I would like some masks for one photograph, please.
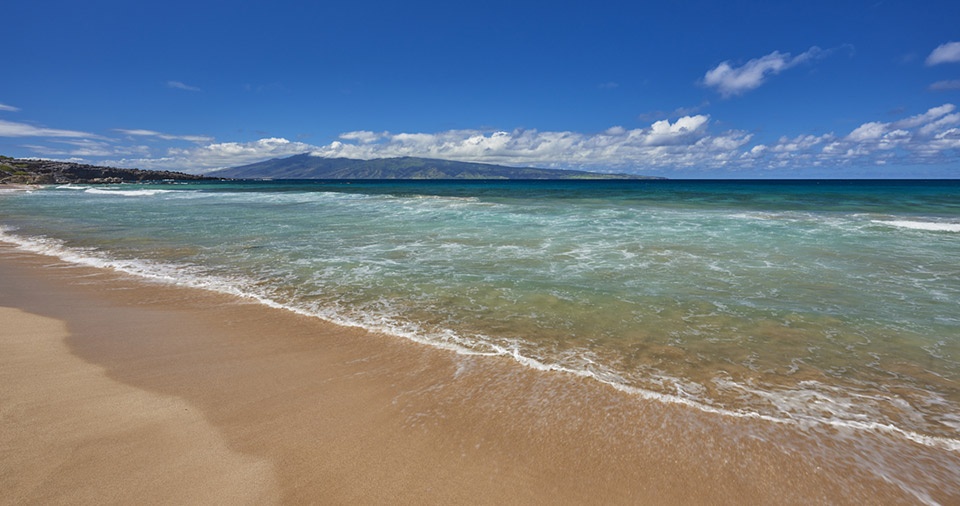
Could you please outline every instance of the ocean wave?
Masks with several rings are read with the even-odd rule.
[[[469,202],[474,203],[482,201],[477,197],[444,196],[440,195],[434,195],[421,194],[417,195],[398,197],[396,198],[403,198],[417,200],[436,200],[441,201],[464,202]]]
[[[130,197],[152,196],[162,194],[175,192],[175,190],[153,189],[127,190],[93,188],[85,188],[83,192],[90,194],[112,195],[116,195]]]

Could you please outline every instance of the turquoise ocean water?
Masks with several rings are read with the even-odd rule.
[[[238,294],[342,324],[357,325],[465,353],[509,356],[526,366],[588,376],[637,395],[734,416],[746,416],[793,424],[880,432],[957,452],[960,440],[960,182],[848,181],[669,181],[349,182],[287,181],[57,187],[0,195],[0,240],[78,263],[107,267],[155,279]]]

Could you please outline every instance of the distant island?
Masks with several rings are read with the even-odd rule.
[[[0,155],[0,184],[24,184],[28,185],[77,183],[82,184],[107,184],[172,180],[212,180],[221,179],[178,172],[115,168],[67,162],[31,159],[17,159]]]
[[[614,179],[633,180],[666,179],[661,177],[590,172],[586,171],[517,167],[413,157],[385,158],[368,160],[341,158],[322,158],[305,153],[298,155],[213,171],[204,176],[179,172],[119,168],[41,159],[22,159],[0,156],[0,184],[22,184],[31,185],[54,184],[107,184],[163,181],[167,180],[186,181],[235,179],[500,179],[557,179],[610,180]]]
[[[305,153],[297,155],[214,171],[208,174],[225,178],[248,179],[662,179],[666,178],[621,174],[609,174],[583,171],[518,167],[414,157],[383,158],[367,160],[343,158],[322,158]]]

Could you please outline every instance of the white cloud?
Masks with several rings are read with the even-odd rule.
[[[265,138],[255,141],[242,143],[236,142],[215,143],[187,148],[170,148],[164,157],[121,158],[104,161],[109,164],[125,167],[135,167],[147,169],[188,171],[198,173],[256,162],[271,158],[285,157],[311,151],[315,146],[279,138]]]
[[[935,135],[931,143],[931,148],[936,151],[953,150],[960,150],[960,129],[956,128],[951,128]]]
[[[182,82],[178,81],[171,80],[166,83],[167,87],[171,88],[184,90],[189,91],[203,91],[199,87],[188,85]]]
[[[833,134],[825,134],[820,136],[810,135],[803,135],[793,138],[781,137],[777,143],[771,148],[774,153],[792,153],[806,151],[818,145],[826,143],[834,140]]]
[[[845,134],[817,133],[781,137],[773,142],[751,143],[754,135],[740,130],[717,130],[709,115],[686,115],[673,120],[661,119],[638,129],[615,125],[595,133],[517,129],[511,131],[470,129],[433,132],[376,132],[364,130],[345,132],[327,145],[314,145],[275,137],[246,142],[214,142],[206,136],[174,135],[146,129],[118,129],[120,138],[105,138],[82,132],[41,128],[25,124],[0,121],[0,137],[47,137],[45,145],[24,146],[44,155],[84,157],[87,162],[117,166],[202,172],[304,153],[322,157],[365,159],[410,156],[521,166],[668,175],[691,174],[706,176],[748,170],[755,171],[777,169],[802,171],[814,167],[829,167],[838,171],[855,166],[939,164],[946,168],[960,165],[960,113],[955,105],[947,103],[893,121],[866,121]]]
[[[769,76],[778,74],[783,71],[810,60],[821,57],[827,53],[815,46],[805,52],[793,57],[788,53],[782,53],[775,51],[762,57],[751,60],[739,67],[733,67],[727,60],[707,72],[703,79],[703,83],[707,86],[716,88],[723,97],[738,95],[757,88],[762,85]]]
[[[388,136],[388,132],[377,133],[370,131],[356,131],[352,132],[347,132],[339,135],[339,138],[350,141],[357,141],[363,143],[372,143]]]
[[[126,156],[149,156],[150,152],[149,147],[140,145],[120,146],[103,141],[87,139],[77,139],[75,140],[62,140],[56,141],[57,146],[41,145],[32,145],[24,146],[43,156],[65,156],[85,158],[92,158]]]
[[[925,136],[941,130],[945,127],[960,122],[960,114],[950,114],[957,108],[952,104],[946,104],[930,109],[923,113],[893,122],[870,122],[862,124],[844,138],[848,141],[857,143],[888,142],[894,137],[903,137],[904,133],[909,134],[908,130],[916,129],[917,133]]]
[[[960,129],[955,127],[960,124],[960,113],[953,113],[957,109],[952,103],[931,108],[923,113],[892,122],[871,121],[863,123],[844,136],[838,136],[831,133],[816,135],[804,135],[792,138],[782,137],[776,142],[769,145],[756,145],[743,152],[738,160],[740,166],[759,168],[790,168],[829,167],[837,170],[857,166],[940,164],[946,166],[955,166],[960,160]]]
[[[915,128],[915,127],[927,124],[943,116],[952,112],[956,109],[956,106],[952,104],[945,104],[940,106],[929,109],[927,112],[910,117],[893,123],[894,127],[899,128]]]
[[[165,140],[180,140],[197,143],[207,143],[211,142],[215,139],[209,136],[193,135],[174,135],[143,129],[114,129],[119,133],[130,136],[137,136],[156,137]]]
[[[378,134],[378,139],[372,143],[370,135],[341,135],[340,140],[312,151],[315,156],[368,159],[382,157],[416,156],[465,161],[475,161],[519,166],[528,165],[551,167],[590,168],[597,170],[623,170],[641,166],[663,168],[671,165],[710,164],[728,156],[725,152],[743,145],[751,138],[747,133],[732,131],[717,135],[708,135],[707,128],[709,117],[704,115],[682,117],[673,122],[663,120],[655,122],[648,127],[629,130],[621,126],[613,126],[596,135],[565,131],[544,133],[536,130],[492,131],[456,130],[437,133],[416,133]]]
[[[701,132],[708,122],[709,116],[705,115],[690,116],[682,117],[672,124],[667,120],[658,121],[652,124],[649,132],[641,135],[645,135],[644,144],[651,146],[675,144],[683,142],[685,138],[696,135]]]
[[[108,160],[114,165],[202,172],[306,152],[326,158],[342,157],[359,159],[410,156],[540,167],[581,168],[604,171],[663,170],[671,166],[714,166],[736,156],[735,152],[749,141],[750,134],[734,131],[713,135],[707,133],[708,115],[682,117],[673,122],[666,120],[655,122],[648,127],[629,130],[618,125],[596,134],[585,134],[567,131],[547,132],[520,129],[511,131],[455,130],[433,133],[399,133],[359,131],[342,133],[336,141],[320,146],[291,141],[281,138],[269,138],[251,142],[211,143],[192,147],[168,149],[166,156],[156,158],[145,157]],[[158,133],[148,130],[121,131],[128,135],[154,135]]]
[[[861,125],[848,134],[847,139],[854,142],[859,142],[873,140],[880,138],[889,128],[889,123],[873,122],[869,122]]]
[[[899,161],[910,164],[940,162],[958,158],[959,153],[955,152],[958,144],[951,142],[949,133],[954,125],[960,124],[960,113],[953,113],[957,108],[952,104],[945,104],[930,109],[923,113],[892,122],[869,122],[861,124],[846,136],[826,144],[817,156],[819,160],[839,164],[860,163],[875,164]]]
[[[20,109],[16,107],[1,103],[0,104],[0,111],[15,112],[16,112],[20,111]]]
[[[39,127],[27,124],[0,120],[0,137],[65,137],[88,138],[99,138],[99,136],[87,132]]]
[[[908,144],[912,139],[912,134],[905,130],[898,129],[887,133],[878,141],[876,145],[878,149],[885,150],[891,150]]]
[[[960,80],[943,80],[932,83],[929,87],[929,89],[935,91],[943,91],[956,90],[960,89]]]
[[[948,42],[939,46],[933,50],[926,60],[926,65],[931,66],[944,63],[951,63],[960,62],[960,42]]]
[[[945,130],[949,126],[960,124],[960,113],[955,113],[946,115],[919,128],[918,131],[921,135],[932,135]]]

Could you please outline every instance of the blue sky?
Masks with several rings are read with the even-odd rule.
[[[647,2],[409,1],[405,2],[87,1],[7,0],[3,7],[3,42],[0,46],[0,155],[62,159],[119,166],[199,172],[300,153],[357,158],[417,156],[529,166],[627,172],[685,178],[960,177],[960,2],[953,1]]]

